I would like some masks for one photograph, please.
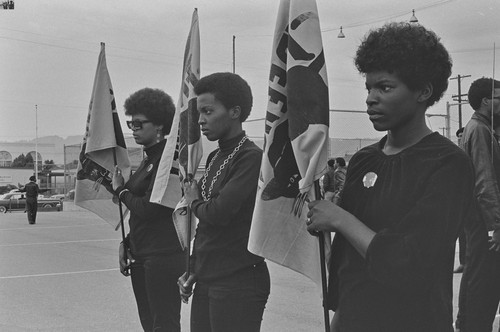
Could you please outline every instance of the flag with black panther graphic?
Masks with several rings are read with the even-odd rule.
[[[329,135],[329,101],[326,70],[317,6],[314,0],[282,0],[280,4],[274,38],[269,81],[269,97],[265,127],[265,144],[258,189],[248,248],[253,253],[290,268],[305,275],[321,286],[321,280],[318,239],[307,232],[305,222],[307,211],[307,201],[316,199],[314,191],[314,184],[326,171]]]
[[[80,153],[77,174],[75,196],[75,204],[91,211],[115,227],[120,223],[119,207],[112,202],[114,194],[111,183],[115,165],[121,169],[126,182],[130,176],[131,168],[123,134],[120,124],[110,78],[106,63],[105,52],[105,44],[101,42],[101,48],[90,102],[85,135],[83,140],[82,149]]]

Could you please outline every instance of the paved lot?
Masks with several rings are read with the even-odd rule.
[[[0,214],[0,303],[0,331],[10,332],[43,331],[55,332],[60,331],[80,332],[87,331],[141,331],[129,278],[122,277],[117,268],[117,248],[120,241],[120,232],[115,232],[111,226],[69,202],[65,204],[63,212],[43,212],[38,214],[36,225],[28,225],[26,215],[20,212]],[[269,263],[272,283],[271,294],[264,317],[262,332],[293,331],[324,331],[322,309],[318,291],[310,280],[277,264]],[[189,331],[189,305],[182,305],[182,331]],[[457,295],[461,274],[454,275],[454,290]],[[456,294],[454,308],[456,313]]]

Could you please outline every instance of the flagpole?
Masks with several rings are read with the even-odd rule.
[[[186,250],[186,278],[189,278],[190,273],[190,269],[191,263],[190,264],[191,240],[191,233],[192,213],[191,207],[190,203],[187,207],[187,229]],[[187,174],[189,182],[193,181],[192,180],[192,174]]]
[[[324,232],[318,232],[317,235],[318,235],[320,255],[321,278],[322,284],[322,301],[324,317],[325,327],[325,332],[330,332],[330,324],[329,313],[327,305],[327,285],[326,268],[325,241],[325,237]],[[319,179],[314,182],[315,199],[321,199],[321,191],[319,183]]]
[[[494,133],[495,135],[495,129],[493,123],[494,123],[493,119],[494,115],[494,104],[492,101],[491,106],[491,150],[493,154],[494,141],[495,139]],[[494,42],[493,47],[493,59],[492,80],[492,98],[494,97],[495,83],[495,68],[496,46]],[[494,159],[492,156],[491,161],[493,165],[494,163]]]
[[[191,184],[194,179],[194,174],[189,172],[191,171],[195,172],[197,171],[190,168],[197,168],[192,163],[198,164],[191,158],[189,150],[189,145],[192,137],[190,137],[192,122],[192,114],[189,109],[189,102],[188,100],[187,117],[188,115],[187,127],[186,140],[186,148],[188,157],[187,160],[186,180]],[[188,204],[187,209],[187,233],[186,246],[186,278],[190,278],[189,277],[191,270],[190,268],[191,266],[190,260],[191,256],[191,247],[192,225],[192,213],[191,204]],[[197,32],[198,26],[198,15],[197,8],[195,8],[193,14],[192,24],[189,35],[189,40],[191,43],[192,33]],[[196,20],[196,28],[197,29],[193,30],[193,24]],[[234,71],[234,57],[233,59],[233,73]],[[198,42],[198,54],[199,52],[199,40]],[[192,52],[191,45],[189,45],[191,53]],[[196,67],[199,69],[199,62]],[[196,35],[199,37],[199,31]],[[233,37],[233,44],[234,42],[234,35]],[[187,73],[183,73],[183,77],[184,75]],[[197,57],[199,58],[199,53]]]
[[[122,203],[120,198],[118,194],[118,200],[120,219],[121,233],[122,237],[122,241],[125,241],[125,236],[124,223],[123,212]],[[115,167],[117,166],[116,147],[114,147],[112,151],[113,151],[113,158]]]

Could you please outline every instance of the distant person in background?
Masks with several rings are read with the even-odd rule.
[[[464,228],[462,227],[461,231],[460,231],[458,239],[459,245],[459,265],[454,271],[454,273],[462,273],[464,269],[466,257],[466,238]],[[456,135],[458,139],[457,143],[460,147],[461,143],[461,139],[463,134],[464,128],[462,127],[457,130]]]
[[[469,103],[475,112],[464,129],[460,144],[471,159],[474,166],[475,176],[475,182],[474,195],[477,201],[478,212],[476,218],[470,218],[465,224],[465,230],[467,241],[466,263],[460,286],[459,309],[456,323],[457,331],[464,332],[491,332],[500,300],[500,146],[497,133],[500,123],[500,81],[482,77],[474,81],[469,88],[468,95]]]
[[[37,199],[38,201],[38,195],[40,190],[36,182],[36,176],[32,176],[29,178],[30,182],[25,185],[23,189],[20,189],[20,192],[26,192],[26,203],[27,215],[29,224],[36,224],[36,219],[38,204]]]
[[[336,157],[335,160],[334,184],[334,196],[332,202],[336,203],[337,204],[339,202],[344,185],[347,171],[345,158],[340,157]]]
[[[333,180],[335,169],[335,159],[329,159],[327,162],[328,167],[328,171],[327,172],[323,177],[322,185],[324,193],[324,199],[330,201],[332,200],[334,194],[333,193],[334,189],[333,188]]]
[[[328,160],[329,171],[324,175],[323,180],[323,189],[325,193],[324,199],[332,202],[337,203],[340,197],[340,194],[343,188],[346,176],[346,163],[343,157],[336,157],[338,158]]]

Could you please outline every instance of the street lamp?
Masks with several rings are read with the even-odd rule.
[[[340,31],[337,37],[338,38],[345,38],[345,36],[343,32],[342,25],[340,28]]]
[[[417,23],[418,21],[418,20],[415,15],[415,11],[413,8],[412,13],[412,15],[409,21],[411,23]]]

